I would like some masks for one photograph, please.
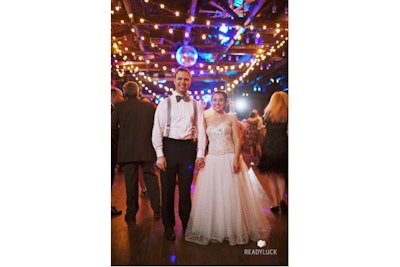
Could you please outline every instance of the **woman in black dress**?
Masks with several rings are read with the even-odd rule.
[[[276,214],[280,209],[282,213],[287,213],[287,204],[285,200],[285,193],[288,180],[288,136],[287,132],[288,126],[288,94],[284,92],[280,91],[274,93],[271,97],[270,101],[264,111],[264,121],[266,129],[266,135],[263,144],[261,157],[258,166],[259,172],[268,176],[269,185],[273,193],[272,199],[273,205],[270,210]]]

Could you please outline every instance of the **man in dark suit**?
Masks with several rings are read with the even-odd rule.
[[[118,145],[116,141],[111,140],[111,188],[112,190],[113,183],[115,176],[115,169],[117,162],[117,151]],[[122,91],[118,88],[111,87],[111,117],[114,110],[114,108],[115,104],[124,101],[124,99]],[[117,216],[122,214],[122,210],[117,210],[115,206],[111,205],[111,215],[113,216]]]
[[[152,132],[155,108],[151,103],[141,101],[137,98],[139,93],[139,86],[136,82],[128,81],[123,86],[123,91],[128,100],[115,104],[115,110],[112,116],[112,139],[118,143],[118,164],[122,165],[122,168],[125,175],[126,193],[126,200],[127,208],[125,218],[127,222],[135,222],[135,216],[139,209],[138,196],[138,166],[142,165],[144,180],[149,194],[151,206],[153,210],[155,219],[160,219],[160,191],[158,182],[158,178],[155,173],[155,168],[156,154],[151,141]]]

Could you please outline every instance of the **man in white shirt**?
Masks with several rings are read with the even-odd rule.
[[[157,166],[160,170],[162,194],[162,219],[165,230],[164,235],[168,240],[175,240],[175,234],[174,229],[175,223],[174,204],[176,177],[178,175],[179,195],[179,215],[183,229],[185,232],[191,209],[191,186],[193,178],[194,169],[204,167],[204,160],[206,143],[205,120],[201,103],[188,96],[187,93],[191,84],[191,72],[186,68],[178,68],[174,76],[175,92],[168,98],[163,100],[158,106],[155,114],[152,135],[152,141],[157,157]]]

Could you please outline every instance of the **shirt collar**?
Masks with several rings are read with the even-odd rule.
[[[178,95],[183,97],[184,95],[179,93],[175,91],[173,91],[173,95],[176,96]],[[189,96],[188,93],[187,95]]]

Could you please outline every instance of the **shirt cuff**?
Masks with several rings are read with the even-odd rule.
[[[162,149],[157,149],[156,152],[157,157],[163,157],[164,156],[163,151]]]
[[[198,149],[197,154],[197,158],[204,158],[205,156],[204,157],[205,153],[205,150],[201,149]]]

